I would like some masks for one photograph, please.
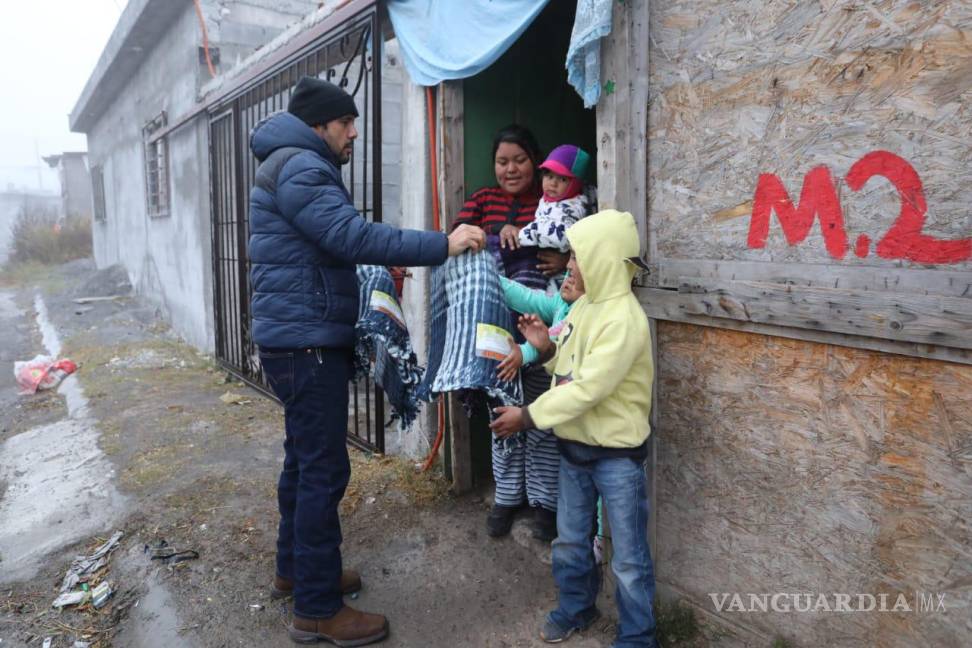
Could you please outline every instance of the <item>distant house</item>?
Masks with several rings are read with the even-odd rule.
[[[83,152],[66,152],[61,154],[46,156],[42,159],[53,169],[57,170],[61,189],[62,213],[65,218],[89,218],[93,215],[92,185],[87,163],[87,154]]]

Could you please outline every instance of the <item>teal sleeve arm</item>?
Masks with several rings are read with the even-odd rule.
[[[523,365],[531,364],[536,362],[539,356],[538,351],[531,345],[525,342],[519,345],[523,360]]]
[[[548,296],[543,290],[530,289],[501,275],[500,280],[507,306],[513,310],[521,313],[538,315],[548,326],[552,324],[552,320],[555,315],[557,303],[557,296]]]

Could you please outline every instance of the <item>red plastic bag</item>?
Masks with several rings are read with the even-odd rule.
[[[17,361],[14,365],[14,371],[17,382],[20,388],[20,394],[32,394],[40,390],[52,389],[58,386],[63,379],[77,370],[77,366],[72,360],[64,359],[55,361],[48,356],[39,355],[28,361]]]

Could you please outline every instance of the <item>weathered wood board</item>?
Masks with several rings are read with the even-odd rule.
[[[957,303],[959,313],[972,312],[972,1],[850,0],[786,1],[726,0],[679,0],[650,4],[649,239],[655,271],[650,281],[657,288],[677,288],[701,280],[731,294],[738,287],[745,297],[749,280],[819,286],[819,311],[782,313],[774,324],[814,330],[804,322],[830,318],[825,289],[862,289],[885,310],[910,301],[912,295],[939,295],[967,300]],[[966,348],[972,336],[964,318],[940,322],[942,336]],[[927,337],[878,327],[856,334],[922,343]]]
[[[889,609],[901,592],[914,608],[917,593],[945,594],[945,610],[844,613],[721,612],[730,623],[758,630],[764,637],[785,636],[802,645],[909,647],[970,645],[969,608],[972,604],[972,366],[662,321],[658,326],[659,369],[658,480],[658,543],[655,549],[659,583],[687,596],[706,611],[716,612],[709,593],[732,593],[749,594],[799,593],[832,594],[890,594]]]
[[[647,290],[640,293],[650,315],[661,319],[680,320],[686,315],[702,315],[775,325],[783,324],[816,331],[825,331],[968,349],[972,349],[972,299],[934,295],[907,295],[874,291],[810,287],[756,281],[706,280],[683,278],[677,290]]]

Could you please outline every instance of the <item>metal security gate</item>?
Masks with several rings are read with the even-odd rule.
[[[317,76],[343,87],[354,97],[360,116],[356,123],[359,131],[351,162],[342,168],[343,179],[359,212],[372,221],[381,222],[381,32],[378,11],[373,2],[360,2],[366,9],[342,18],[339,24],[327,21],[303,34],[251,72],[210,109],[210,152],[216,358],[221,366],[250,385],[269,394],[251,335],[249,264],[247,256],[249,194],[258,164],[247,146],[252,128],[266,116],[286,108],[292,89],[303,75]],[[384,395],[369,380],[350,384],[349,441],[365,449],[384,452]]]

